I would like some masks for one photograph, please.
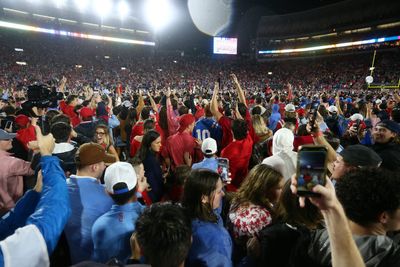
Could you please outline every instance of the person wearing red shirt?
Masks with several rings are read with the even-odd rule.
[[[141,112],[140,115],[139,120],[132,128],[132,130],[130,138],[130,142],[132,143],[134,138],[139,135],[139,136],[144,135],[143,129],[143,125],[145,120],[149,119],[150,115],[151,107],[144,107]]]
[[[167,149],[171,166],[173,170],[178,166],[183,165],[192,166],[192,160],[195,155],[195,148],[199,146],[200,141],[199,141],[192,136],[193,129],[195,125],[195,117],[191,114],[186,114],[181,116],[179,122],[179,128],[177,133],[171,136],[167,140]]]
[[[231,143],[234,138],[232,134],[231,127],[232,119],[224,115],[219,111],[218,106],[218,101],[217,99],[219,87],[218,83],[215,83],[213,95],[211,102],[210,108],[213,115],[216,119],[221,127],[223,132],[221,145],[221,149],[225,148],[225,147]],[[240,102],[236,106],[234,111],[235,117],[240,119],[244,118],[247,123],[248,129],[253,142],[258,142],[258,138],[256,134],[252,125],[251,117],[246,103],[244,93],[236,77],[233,73],[232,76],[235,84]]]
[[[80,123],[80,120],[78,114],[77,114],[74,109],[78,103],[78,99],[77,95],[69,95],[65,101],[61,101],[60,103],[60,107],[61,111],[71,119],[71,122],[74,128],[75,127]]]
[[[249,132],[246,121],[241,119],[236,119],[232,121],[233,142],[223,149],[221,153],[221,157],[229,159],[229,168],[231,175],[232,180],[231,184],[227,185],[227,191],[236,191],[239,187],[243,180],[246,176],[248,172],[248,167],[250,159],[252,153],[253,141]]]
[[[18,129],[16,133],[17,133],[16,139],[22,144],[26,151],[29,151],[28,144],[31,141],[35,141],[36,139],[36,134],[35,129],[30,120],[26,115],[21,114],[15,117],[15,124],[17,125]]]
[[[130,156],[133,157],[135,156],[141,145],[143,137],[144,134],[148,132],[150,130],[154,130],[155,128],[155,122],[151,119],[146,119],[142,125],[143,129],[143,135],[136,135],[132,140],[132,141],[130,144]]]

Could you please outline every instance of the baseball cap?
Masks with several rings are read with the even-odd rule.
[[[30,121],[29,117],[23,114],[21,114],[15,117],[15,122],[18,126],[22,127],[26,127],[27,125]]]
[[[179,125],[180,125],[178,130],[179,132],[183,132],[187,127],[195,121],[195,119],[193,115],[191,114],[186,114],[182,116],[181,116],[179,120]]]
[[[343,158],[344,161],[348,164],[353,166],[364,167],[379,167],[382,161],[382,158],[373,150],[363,145],[352,145],[350,146],[349,146],[339,153]]]
[[[394,133],[399,134],[400,132],[400,127],[399,123],[396,122],[391,120],[383,120],[376,125],[382,127],[383,127],[393,132]]]
[[[93,143],[86,143],[82,145],[81,145],[77,151],[75,157],[77,163],[83,166],[91,165],[97,163],[104,161],[106,163],[113,163],[117,160],[116,159],[113,155],[106,153],[105,149],[99,144]]]
[[[217,145],[216,140],[215,140],[212,138],[207,138],[203,140],[201,148],[202,152],[206,155],[211,155],[216,153],[217,151]]]
[[[88,118],[94,116],[94,113],[92,109],[88,107],[83,107],[80,111],[80,113],[81,117],[86,118]]]
[[[295,112],[295,106],[292,104],[290,103],[285,106],[285,111],[288,112]]]
[[[130,191],[136,187],[137,181],[137,177],[133,167],[130,163],[124,162],[117,162],[112,164],[106,169],[104,177],[105,186],[107,191],[112,194],[122,194]]]
[[[364,118],[360,113],[356,113],[354,114],[350,117],[351,121],[362,120],[360,121],[364,120]]]
[[[202,99],[201,103],[204,107],[205,106],[209,104],[209,101],[206,99]]]
[[[8,140],[12,139],[16,137],[16,134],[14,133],[9,133],[6,131],[2,129],[0,129],[0,140]]]
[[[299,116],[302,117],[305,115],[305,112],[304,108],[301,108],[296,111]]]
[[[328,111],[331,113],[337,113],[338,112],[338,108],[335,106],[332,105],[328,107]]]
[[[132,104],[129,100],[124,100],[126,101],[123,101],[121,105],[127,108],[129,108],[133,105]]]

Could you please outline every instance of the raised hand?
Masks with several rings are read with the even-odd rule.
[[[39,148],[40,152],[42,156],[51,155],[54,149],[55,145],[55,140],[52,134],[49,134],[45,136],[44,137],[39,126],[35,126],[36,136],[37,140],[37,144]]]
[[[233,79],[234,83],[239,83],[238,80],[237,76],[233,73],[231,74],[230,75],[232,79]]]
[[[168,99],[171,95],[171,90],[169,86],[165,95]]]

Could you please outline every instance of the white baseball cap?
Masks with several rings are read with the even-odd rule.
[[[285,106],[285,111],[288,112],[295,112],[295,106],[292,104],[290,103]]]
[[[328,107],[328,111],[332,113],[337,113],[338,112],[338,108],[336,106],[332,105]]]
[[[203,140],[201,148],[202,152],[206,155],[211,155],[216,153],[217,151],[217,145],[216,140],[215,140],[212,138],[207,138]]]
[[[137,178],[136,174],[132,165],[126,162],[117,162],[112,164],[106,169],[104,178],[106,190],[112,194],[122,194],[128,192],[133,189],[134,189],[137,183]],[[119,185],[116,187],[117,184],[121,184]]]
[[[129,100],[125,100],[124,103],[123,101],[121,105],[127,108],[129,108],[133,105],[132,104]]]
[[[361,114],[357,113],[354,114],[349,118],[353,121],[360,120],[364,120],[363,116]]]
[[[205,106],[209,104],[209,101],[206,99],[202,99],[201,103],[204,107]]]

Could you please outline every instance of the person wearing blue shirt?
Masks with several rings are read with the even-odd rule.
[[[184,266],[217,266],[232,267],[232,241],[230,235],[224,227],[219,212],[221,208],[221,204],[224,194],[222,181],[218,173],[208,170],[200,169],[192,171],[191,175],[186,181],[184,187],[184,192],[182,200],[182,204],[192,221],[192,237],[193,241],[186,261]]]
[[[204,158],[202,162],[196,163],[192,165],[192,169],[208,169],[216,172],[218,168],[218,161],[216,157],[217,149],[217,141],[212,138],[206,138],[202,143],[201,149],[204,155]]]
[[[105,163],[110,163],[115,162],[114,156],[107,154],[101,145],[93,143],[86,143],[79,148],[76,154],[77,170],[77,174],[71,176],[67,181],[68,190],[70,198],[72,213],[70,218],[65,228],[65,234],[70,249],[71,263],[75,264],[92,258],[93,248],[93,243],[91,233],[94,222],[102,215],[111,209],[113,202],[110,196],[106,194],[104,186],[100,184],[99,180],[105,168]]]
[[[41,172],[39,172],[37,183],[34,190],[28,191],[11,212],[0,220],[0,234],[1,238],[0,247],[0,266],[17,266],[21,267],[34,266],[49,266],[49,257],[56,247],[59,237],[66,223],[71,212],[66,184],[64,171],[60,168],[60,161],[57,157],[51,156],[55,143],[54,139],[52,135],[43,136],[39,127],[35,126],[37,141],[37,147],[40,151],[41,157]]]
[[[92,237],[94,245],[94,251],[93,260],[97,262],[105,263],[113,257],[125,263],[131,255],[130,238],[135,229],[135,223],[139,217],[143,213],[144,207],[137,200],[136,192],[137,184],[140,192],[143,183],[147,184],[143,176],[139,181],[132,164],[125,162],[116,162],[108,167],[105,173],[105,185],[107,193],[111,196],[115,203],[108,212],[97,219],[92,228]]]
[[[222,129],[218,122],[214,119],[209,107],[210,106],[206,106],[205,109],[205,117],[200,118],[196,123],[194,128],[193,131],[193,137],[194,137],[200,140],[204,141],[205,139],[210,137],[217,141],[218,144],[220,144],[222,139]]]

